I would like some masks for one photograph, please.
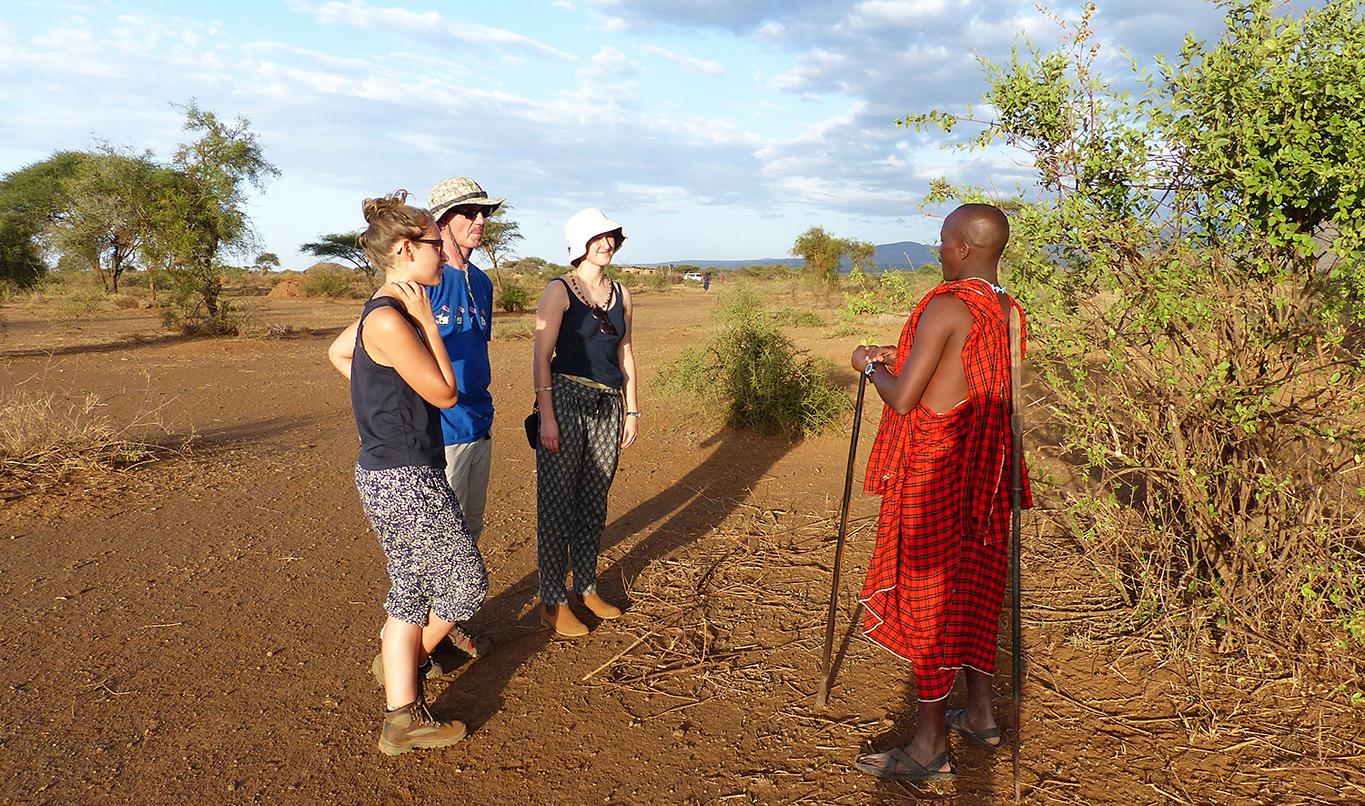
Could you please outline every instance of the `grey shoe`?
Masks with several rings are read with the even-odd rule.
[[[458,742],[467,735],[466,725],[459,721],[441,722],[434,718],[421,698],[407,706],[391,711],[386,711],[378,744],[381,751],[390,756],[399,755],[412,749],[445,747]]]
[[[461,625],[455,625],[449,634],[438,643],[432,654],[433,656],[448,648],[462,652],[472,658],[480,658],[491,650],[493,643],[488,637],[475,633],[470,632]]]

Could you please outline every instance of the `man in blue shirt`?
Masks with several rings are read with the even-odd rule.
[[[476,547],[482,532],[492,453],[491,426],[495,410],[489,388],[491,375],[488,348],[490,340],[494,285],[485,273],[469,261],[482,240],[485,221],[505,200],[492,198],[469,176],[444,179],[429,193],[428,206],[443,240],[447,261],[440,284],[428,291],[438,329],[451,358],[459,392],[457,405],[441,411],[446,457],[446,477],[460,504]],[[490,644],[487,639],[473,636],[457,627],[450,636],[457,647],[476,657],[486,651]]]

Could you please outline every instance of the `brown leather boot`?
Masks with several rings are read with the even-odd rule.
[[[386,711],[379,741],[379,749],[387,755],[395,756],[416,748],[435,748],[448,746],[462,740],[467,734],[466,726],[461,721],[440,722],[433,717],[422,698],[408,705],[391,711]]]
[[[580,637],[588,635],[590,631],[573,613],[567,604],[555,607],[540,607],[540,619],[543,626],[553,630],[556,634],[566,637]]]
[[[606,620],[613,620],[621,617],[622,611],[617,607],[604,599],[595,592],[581,596],[584,605],[599,618]]]

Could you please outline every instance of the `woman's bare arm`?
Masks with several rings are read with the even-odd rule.
[[[569,303],[564,283],[552,280],[543,293],[537,308],[533,352],[533,385],[536,391],[535,396],[540,412],[540,442],[548,450],[556,453],[559,449],[559,431],[553,407],[553,396],[549,390],[552,380],[550,365],[564,315]]]

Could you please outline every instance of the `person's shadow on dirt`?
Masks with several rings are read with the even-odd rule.
[[[623,590],[652,562],[703,537],[734,511],[773,465],[792,449],[796,443],[723,428],[698,446],[715,450],[669,487],[618,516],[608,524],[603,534],[602,554],[639,532],[656,527],[616,563],[598,568],[598,588],[608,600],[623,601]],[[533,565],[526,574],[486,601],[473,626],[488,625],[497,644],[488,655],[471,664],[437,697],[433,708],[440,714],[456,714],[474,731],[503,708],[503,691],[522,666],[551,640],[551,633],[539,626],[538,603],[523,615],[528,598],[538,599],[537,571]],[[601,625],[580,607],[575,610],[596,630]],[[578,640],[590,643],[592,635]]]

